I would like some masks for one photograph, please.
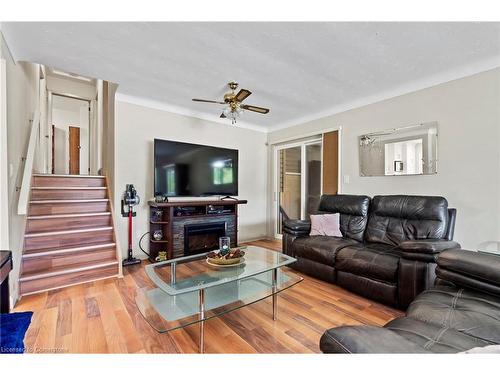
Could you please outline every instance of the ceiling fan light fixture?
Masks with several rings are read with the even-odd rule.
[[[262,114],[266,114],[269,113],[269,109],[255,106],[251,105],[247,105],[242,103],[246,98],[252,94],[252,92],[246,89],[242,89],[235,93],[238,86],[237,82],[229,82],[228,85],[231,90],[231,92],[226,93],[224,96],[223,102],[211,100],[199,99],[192,99],[193,101],[198,102],[212,103],[219,104],[224,104],[228,106],[223,110],[219,117],[224,118],[230,119],[232,124],[236,124],[237,120],[240,116],[245,110]]]

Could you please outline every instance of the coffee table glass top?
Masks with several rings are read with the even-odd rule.
[[[206,258],[206,253],[193,256],[178,258],[159,263],[149,265],[145,267],[147,274],[156,285],[165,292],[171,295],[177,295],[230,282],[247,278],[295,262],[295,258],[293,258],[280,252],[273,251],[254,246],[248,246],[245,250],[244,263],[231,267],[218,267],[207,263]]]
[[[135,298],[137,307],[148,323],[159,332],[165,332],[203,321],[249,305],[277,294],[295,285],[303,280],[300,276],[280,268],[296,261],[295,259],[282,253],[253,246],[248,246],[245,250],[245,263],[229,268],[219,268],[206,263],[206,253],[194,256],[179,258],[146,266],[146,272],[156,286],[139,289]],[[203,303],[200,297],[203,293]]]

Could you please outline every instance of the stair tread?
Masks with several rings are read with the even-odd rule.
[[[107,187],[77,186],[58,186],[54,187],[48,186],[34,186],[30,188],[33,190],[105,190],[108,188]]]
[[[89,217],[102,216],[110,216],[111,212],[107,211],[104,211],[100,212],[81,213],[73,214],[62,214],[40,215],[36,215],[28,216],[27,219],[30,220],[48,219],[67,218]]]
[[[69,252],[91,250],[96,250],[111,247],[115,247],[117,243],[113,242],[106,241],[104,242],[93,243],[88,245],[77,245],[58,247],[52,247],[40,249],[26,250],[25,251],[22,256],[24,258],[29,258],[39,256],[54,254]]]
[[[54,276],[76,272],[88,270],[110,266],[115,264],[118,265],[118,260],[114,259],[114,260],[95,261],[89,262],[84,262],[77,264],[79,265],[61,266],[53,267],[49,270],[40,271],[36,271],[22,274],[19,279],[21,282],[31,280]]]
[[[32,175],[36,177],[55,177],[59,178],[59,177],[78,178],[105,178],[105,176],[97,175],[80,175],[52,174],[44,174],[36,173]]]
[[[31,199],[30,204],[45,204],[64,203],[80,203],[101,202],[106,202],[110,200],[107,198],[97,198],[95,199],[62,199],[32,200]]]
[[[25,238],[29,238],[46,236],[53,235],[61,235],[79,233],[84,233],[98,231],[102,231],[113,230],[113,226],[94,226],[92,227],[86,227],[78,229],[61,230],[57,231],[51,231],[35,232],[25,233]]]

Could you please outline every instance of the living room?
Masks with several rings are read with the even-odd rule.
[[[409,354],[500,353],[500,23],[485,16],[430,20],[424,16],[394,15],[392,20],[371,18],[323,19],[274,19],[293,22],[225,22],[217,17],[146,22],[76,22],[61,13],[61,22],[17,22],[16,14],[1,21],[1,201],[0,240],[2,251],[2,353],[274,354],[335,353]],[[436,363],[446,364],[446,356],[437,356]]]

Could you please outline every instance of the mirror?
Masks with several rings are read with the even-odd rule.
[[[361,135],[358,139],[359,143],[360,171],[360,176],[385,176],[437,174],[437,148],[438,126],[437,122],[431,122],[422,124]]]

